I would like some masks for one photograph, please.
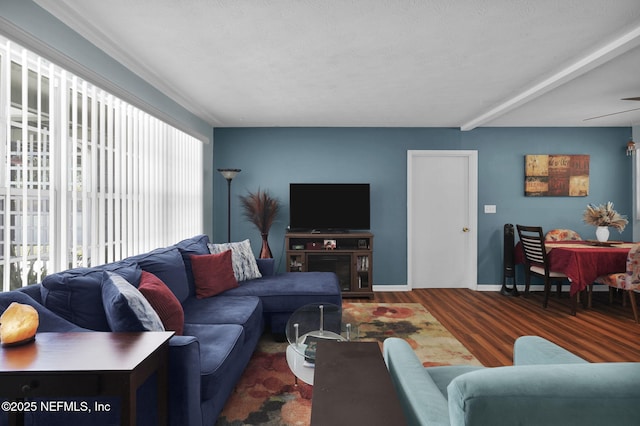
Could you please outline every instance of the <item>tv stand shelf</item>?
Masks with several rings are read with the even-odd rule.
[[[287,270],[291,272],[301,272],[314,271],[335,272],[339,279],[343,297],[373,298],[372,281],[372,268],[373,234],[368,232],[332,233],[314,233],[290,232],[285,235],[286,254],[288,263]]]

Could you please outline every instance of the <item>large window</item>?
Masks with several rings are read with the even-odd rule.
[[[186,238],[202,231],[202,142],[113,96],[0,36],[0,287],[5,291],[40,281],[47,273],[80,266],[88,267],[117,260]]]

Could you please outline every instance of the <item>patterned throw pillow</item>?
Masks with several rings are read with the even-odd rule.
[[[164,327],[158,315],[139,290],[119,275],[109,271],[105,271],[103,275],[102,288],[103,303],[107,318],[111,331],[118,332],[165,331]]]
[[[545,236],[545,241],[581,241],[582,239],[578,233],[572,230],[568,229],[554,229],[547,232]]]
[[[261,278],[261,274],[258,268],[256,260],[250,245],[250,241],[247,239],[241,242],[214,244],[209,242],[208,247],[211,254],[218,254],[228,250],[232,250],[232,263],[234,274],[238,282],[244,281],[257,278]]]

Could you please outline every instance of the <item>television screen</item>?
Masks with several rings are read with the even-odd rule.
[[[343,183],[335,184],[309,183],[290,183],[290,229],[300,231],[332,231],[365,230],[370,229],[370,188],[369,184],[356,183],[352,184]]]

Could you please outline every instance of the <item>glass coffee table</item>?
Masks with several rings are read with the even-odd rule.
[[[289,367],[297,379],[309,384],[313,384],[315,357],[315,350],[317,342],[322,339],[340,341],[358,340],[358,329],[354,319],[344,314],[341,307],[330,303],[316,303],[303,306],[294,312],[288,320],[286,328],[286,336],[289,343],[286,352],[286,357]]]

